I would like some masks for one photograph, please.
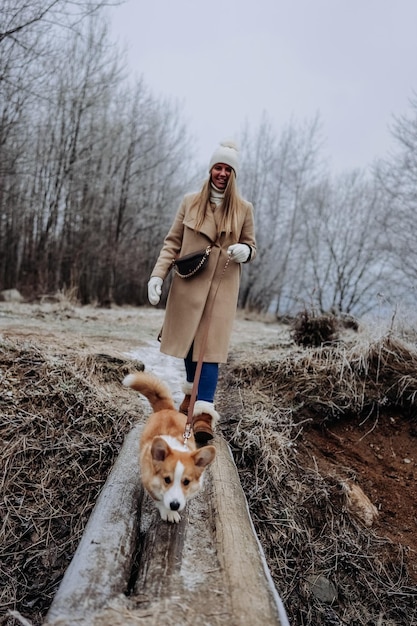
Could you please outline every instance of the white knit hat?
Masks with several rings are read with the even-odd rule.
[[[209,168],[210,173],[212,168],[216,163],[223,163],[232,167],[234,171],[236,176],[238,175],[239,159],[238,149],[235,143],[231,141],[223,141],[220,145],[215,151],[210,159]]]

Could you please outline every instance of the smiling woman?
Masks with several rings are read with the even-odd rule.
[[[242,264],[256,257],[256,249],[253,206],[239,195],[236,183],[239,166],[238,150],[232,142],[224,142],[214,151],[209,162],[209,175],[200,192],[186,195],[178,211],[173,224],[166,237],[148,284],[148,297],[152,305],[158,305],[162,292],[162,284],[177,259],[203,250],[210,251],[205,255],[204,272],[195,272],[185,279],[176,273],[173,278],[167,302],[165,319],[161,335],[161,352],[184,360],[186,377],[183,389],[186,396],[178,409],[189,416],[197,443],[204,446],[213,436],[213,427],[220,417],[213,406],[217,384],[219,363],[226,362],[233,323],[236,311]]]

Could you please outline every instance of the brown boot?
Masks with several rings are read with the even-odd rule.
[[[193,384],[194,383],[190,383],[186,380],[182,386],[182,390],[185,394],[184,398],[179,407],[179,411],[186,415],[188,415],[188,411],[190,403]]]
[[[214,435],[213,431],[216,424],[219,419],[219,415],[215,410],[213,404],[205,401],[197,401],[194,406],[193,421],[193,430],[196,443],[201,446],[205,445],[212,439]]]

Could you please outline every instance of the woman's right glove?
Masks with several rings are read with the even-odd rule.
[[[162,291],[163,278],[158,277],[151,277],[148,283],[148,299],[151,305],[155,306],[159,303]]]

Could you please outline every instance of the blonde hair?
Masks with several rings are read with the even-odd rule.
[[[238,240],[240,233],[238,233],[237,220],[239,209],[239,202],[241,198],[237,188],[235,172],[232,168],[222,203],[222,214],[221,221],[218,227],[219,229],[218,236],[222,232],[231,233],[234,239]],[[196,201],[197,208],[196,223],[196,231],[200,229],[204,221],[210,200],[211,190],[211,177],[206,180]]]

